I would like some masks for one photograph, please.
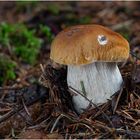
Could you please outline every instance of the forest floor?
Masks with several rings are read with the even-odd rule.
[[[104,138],[122,139],[125,138],[140,138],[140,56],[140,2],[120,2],[114,2],[0,2],[0,138],[4,138],[13,139],[17,138],[58,139],[65,139]],[[91,108],[78,116],[72,106],[71,95],[67,87],[66,78],[67,70],[66,66],[61,66],[57,68],[52,67],[52,62],[49,57],[51,43],[56,34],[66,27],[79,24],[90,24],[100,24],[108,27],[124,36],[130,42],[130,56],[126,63],[120,63],[119,67],[124,80],[124,84],[120,91],[114,94],[111,100],[99,107]]]

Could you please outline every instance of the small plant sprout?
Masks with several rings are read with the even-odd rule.
[[[67,82],[68,86],[83,94],[83,89],[86,93],[86,97],[94,103],[94,104],[99,105],[106,102],[116,91],[120,90],[123,80],[121,74],[117,65],[117,62],[121,62],[127,59],[129,55],[129,45],[126,39],[125,39],[118,33],[114,32],[107,28],[100,25],[79,25],[64,29],[63,31],[58,34],[52,43],[51,50],[50,58],[54,60],[57,63],[63,64],[68,66],[67,78]],[[82,113],[89,105],[91,103],[79,94],[73,96],[73,103],[78,113]],[[80,85],[84,84],[84,88]]]

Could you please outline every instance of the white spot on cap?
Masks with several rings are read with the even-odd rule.
[[[108,40],[105,35],[98,35],[97,39],[100,45],[106,45],[108,41]]]

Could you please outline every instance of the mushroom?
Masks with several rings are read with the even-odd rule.
[[[85,96],[95,104],[99,105],[106,102],[116,91],[120,90],[123,80],[121,74],[117,65],[117,61],[118,62],[126,61],[129,55],[129,44],[126,39],[125,39],[119,34],[103,26],[99,25],[78,25],[69,27],[60,32],[56,37],[52,43],[51,48],[50,58],[54,60],[56,63],[63,64],[68,66],[67,77],[67,82],[68,86],[76,90]],[[78,113],[82,113],[89,105],[89,101],[79,94],[72,97],[74,106]],[[84,87],[85,93],[83,93],[81,83]]]

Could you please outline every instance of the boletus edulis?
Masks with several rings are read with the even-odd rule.
[[[129,44],[126,39],[125,39],[119,34],[103,26],[99,25],[79,25],[75,26],[69,27],[60,32],[52,42],[51,49],[50,58],[57,63],[67,65],[68,69],[67,74],[67,82],[68,86],[74,89],[83,94],[81,83],[83,83],[85,92],[85,96],[95,104],[99,105],[106,102],[114,93],[120,90],[123,80],[121,74],[117,65],[117,62],[121,62],[126,61],[129,56]],[[89,105],[89,101],[79,94],[72,97],[74,106],[78,113],[82,113]]]

